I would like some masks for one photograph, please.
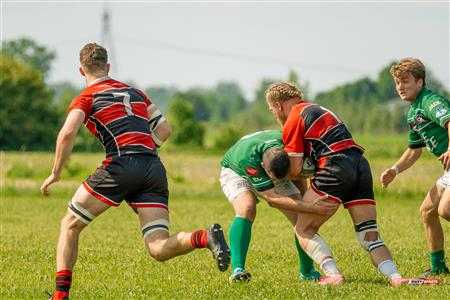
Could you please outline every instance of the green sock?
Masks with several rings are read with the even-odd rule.
[[[315,270],[314,269],[313,261],[308,255],[302,248],[299,243],[298,239],[295,233],[294,234],[296,247],[298,252],[300,265],[300,272],[303,277],[307,277],[313,274]]]
[[[241,268],[245,270],[245,263],[247,254],[249,247],[251,236],[252,222],[244,218],[240,217],[235,217],[231,225],[229,236],[231,255],[232,271],[237,268]]]
[[[445,262],[445,257],[444,250],[439,250],[441,251],[430,251],[431,269],[433,272],[437,272],[440,271],[446,267]]]

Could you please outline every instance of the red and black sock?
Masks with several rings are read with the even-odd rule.
[[[60,300],[68,299],[69,295],[69,291],[71,286],[72,276],[72,272],[69,270],[61,270],[57,272],[56,273],[56,289],[51,299]]]
[[[191,236],[191,243],[194,248],[206,248],[207,246],[207,231],[205,230],[199,230],[194,232],[193,232]]]

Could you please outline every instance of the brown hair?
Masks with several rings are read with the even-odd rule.
[[[266,99],[268,102],[279,101],[283,102],[295,97],[297,97],[301,100],[303,100],[303,94],[301,91],[295,84],[287,82],[278,82],[280,83],[275,83],[269,86],[267,90],[266,91]]]
[[[87,73],[95,73],[104,69],[107,63],[108,59],[107,50],[102,46],[95,43],[88,43],[81,49],[80,54],[80,61],[81,65]]]
[[[287,176],[290,168],[290,160],[288,155],[283,148],[272,147],[272,148],[267,149],[264,153],[262,158],[264,163],[265,167],[269,171],[278,179],[281,179]]]
[[[398,63],[393,65],[390,70],[391,75],[396,78],[403,78],[408,76],[410,73],[416,80],[423,79],[425,85],[425,76],[426,78],[425,68],[424,64],[418,59],[412,58],[404,58]]]

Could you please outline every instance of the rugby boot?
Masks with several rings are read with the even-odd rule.
[[[229,279],[231,283],[248,282],[249,282],[251,278],[251,274],[248,272],[240,268],[236,268],[232,273],[232,274]]]
[[[69,300],[69,294],[68,292],[56,291],[52,294],[46,292],[50,297],[49,296],[48,300]]]
[[[445,267],[444,268],[437,271],[433,271],[432,269],[430,269],[427,270],[418,277],[422,278],[426,278],[435,276],[440,275],[446,275],[450,274],[449,268]]]
[[[344,283],[345,281],[345,277],[341,274],[333,276],[320,276],[317,282],[320,285],[340,285]]]
[[[207,248],[212,252],[213,256],[217,263],[218,268],[222,273],[228,269],[230,262],[230,250],[226,242],[221,225],[217,224],[212,224],[207,231]]]

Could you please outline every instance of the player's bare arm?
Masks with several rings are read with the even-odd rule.
[[[171,134],[171,128],[169,124],[166,119],[157,107],[152,103],[147,109],[149,121],[150,128],[152,132],[152,137],[155,144],[159,147],[168,139]]]
[[[327,215],[335,211],[339,204],[335,202],[323,201],[327,198],[324,196],[319,197],[310,202],[303,201],[301,196],[295,198],[281,195],[276,192],[274,188],[268,190],[262,191],[258,191],[263,197],[272,207],[280,209],[291,210],[289,211],[305,212],[317,214],[323,214]]]
[[[390,168],[386,170],[381,174],[380,178],[383,188],[387,188],[389,184],[393,181],[398,174],[406,170],[414,164],[418,159],[421,155],[422,151],[422,148],[407,148],[402,155],[398,161]]]
[[[78,110],[74,110],[69,113],[63,126],[58,135],[56,145],[55,155],[55,159],[51,175],[44,181],[40,189],[44,195],[48,195],[48,187],[55,182],[60,180],[62,170],[64,165],[71,153],[75,140],[77,134],[80,127],[83,122],[84,118],[84,113]]]
[[[442,162],[444,169],[444,170],[448,170],[450,167],[450,126],[448,126],[449,122],[447,122],[446,125],[447,130],[449,138],[449,144],[446,152],[445,152],[437,159],[440,160]]]

